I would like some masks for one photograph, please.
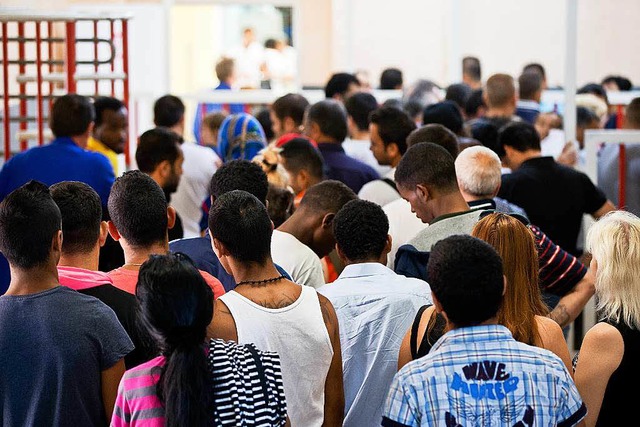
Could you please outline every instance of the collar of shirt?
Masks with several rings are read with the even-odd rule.
[[[472,212],[476,210],[471,210],[456,212],[452,213],[444,214],[433,219],[429,224],[431,225],[442,220],[471,213]]]
[[[335,142],[319,142],[317,143],[319,151],[330,152],[336,152],[345,153],[341,143]]]
[[[343,270],[338,279],[353,278],[370,276],[381,275],[396,275],[393,271],[384,265],[376,262],[369,262],[365,263],[360,263],[347,265]]]
[[[77,148],[80,149],[80,148],[71,137],[59,137],[54,139],[51,143],[54,144],[64,145],[68,146],[72,146]]]
[[[480,200],[468,201],[467,203],[472,210],[495,210],[496,208],[496,204],[494,200],[492,199],[482,199]]]
[[[217,90],[230,90],[231,88],[231,86],[224,82],[222,82],[214,89]]]
[[[521,99],[517,101],[517,107],[520,108],[528,109],[538,111],[540,111],[540,105],[538,102],[531,100],[523,100]]]
[[[534,157],[524,161],[518,169],[521,169],[525,167],[539,167],[544,168],[550,165],[555,163],[555,159],[551,156],[541,156],[537,157]]]
[[[513,340],[513,337],[509,329],[502,325],[498,324],[493,324],[489,325],[480,325],[467,327],[457,328],[447,332],[434,344],[430,353],[434,352],[443,347],[453,345],[465,345],[471,343],[508,340]]]

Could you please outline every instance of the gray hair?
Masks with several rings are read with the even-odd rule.
[[[489,148],[482,146],[472,146],[461,151],[455,161],[455,166],[456,174],[459,186],[462,191],[470,195],[477,197],[492,197],[495,191],[499,188],[501,181],[501,162],[497,154]]]

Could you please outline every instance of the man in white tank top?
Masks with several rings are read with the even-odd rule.
[[[208,337],[235,341],[241,344],[254,343],[260,350],[277,352],[281,359],[283,380],[289,418],[293,427],[342,426],[344,410],[344,398],[340,342],[337,317],[331,302],[310,287],[297,285],[281,276],[274,266],[270,252],[272,225],[265,207],[257,198],[247,192],[236,190],[222,195],[216,199],[210,211],[209,226],[213,249],[225,270],[235,278],[237,284],[235,290],[227,293],[225,298],[216,301],[213,320],[208,331]]]

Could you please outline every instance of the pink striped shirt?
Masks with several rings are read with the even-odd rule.
[[[160,356],[127,371],[124,375],[120,383],[114,411],[111,423],[112,427],[138,426],[143,427],[164,427],[164,409],[161,401],[156,395],[156,386],[160,377],[161,370],[165,362],[165,356]]]

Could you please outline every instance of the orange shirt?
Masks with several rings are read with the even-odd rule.
[[[121,290],[129,293],[135,295],[136,285],[137,285],[139,270],[131,270],[120,267],[109,272],[108,275],[112,280],[114,286]],[[216,299],[225,293],[224,288],[219,280],[205,271],[199,270],[206,283],[210,286],[214,294],[214,298]]]

